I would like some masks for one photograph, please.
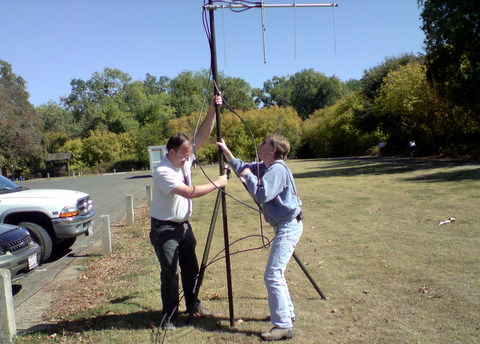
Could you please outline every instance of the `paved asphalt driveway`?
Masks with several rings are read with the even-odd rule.
[[[80,191],[90,194],[96,213],[94,224],[94,233],[90,236],[80,236],[70,251],[52,257],[48,263],[42,265],[34,271],[19,277],[12,282],[17,330],[26,330],[42,323],[41,314],[53,296],[43,292],[45,285],[53,281],[75,259],[82,256],[81,251],[91,245],[100,238],[102,225],[100,215],[109,215],[111,224],[126,217],[126,195],[132,195],[135,208],[147,199],[146,186],[152,183],[150,171],[142,172],[117,173],[92,176],[34,180],[16,183],[31,189],[67,189]]]
[[[110,215],[110,219],[112,223],[120,219],[125,215],[126,205],[125,199],[126,195],[133,195],[134,199],[134,206],[139,204],[146,199],[146,185],[151,185],[152,180],[149,172],[133,172],[129,173],[121,173],[71,178],[46,179],[36,180],[18,183],[31,189],[67,189],[81,191],[90,194],[93,202],[97,220],[94,226],[96,229],[100,224],[99,215]]]

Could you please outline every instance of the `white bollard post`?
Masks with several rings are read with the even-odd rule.
[[[16,327],[14,311],[13,299],[11,283],[11,275],[9,270],[5,269],[0,269],[0,344],[13,344],[16,336]]]
[[[126,198],[127,217],[127,224],[130,226],[134,224],[134,220],[133,201],[133,196],[131,195],[127,195]]]
[[[151,187],[150,185],[146,185],[147,199],[148,206],[151,206],[152,198],[152,194]]]
[[[110,219],[109,215],[101,215],[100,218],[101,218],[103,222],[102,236],[102,240],[103,256],[107,256],[111,255],[112,251],[111,229],[110,226]]]

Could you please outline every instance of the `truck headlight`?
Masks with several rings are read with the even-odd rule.
[[[71,205],[73,206],[67,206],[63,208],[59,215],[60,218],[67,218],[75,216],[77,216],[79,213],[76,205]]]

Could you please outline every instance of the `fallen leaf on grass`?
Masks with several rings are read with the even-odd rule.
[[[209,299],[210,300],[215,300],[220,299],[220,295],[217,293],[213,294]]]
[[[356,304],[362,304],[366,302],[365,300],[361,299],[352,298],[351,301],[355,303]]]
[[[423,286],[418,290],[423,294],[427,294],[429,292],[429,288],[427,286]]]
[[[454,217],[449,217],[448,219],[440,221],[438,224],[439,225],[441,225],[455,222],[456,220],[456,218]]]

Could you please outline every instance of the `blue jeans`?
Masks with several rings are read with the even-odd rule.
[[[296,219],[286,222],[282,222],[277,225],[273,226],[276,234],[272,244],[270,253],[264,276],[268,297],[271,319],[273,325],[279,328],[288,328],[292,327],[292,318],[295,316],[293,303],[292,303],[286,279],[284,274],[288,263],[301,236],[303,229],[303,222]]]
[[[189,222],[177,223],[169,221],[162,221],[152,218],[151,225],[150,240],[154,248],[161,267],[160,279],[161,285],[161,295],[163,307],[163,313],[168,319],[173,321],[178,318],[179,296],[179,275],[178,271],[180,266],[180,271],[187,310],[189,313],[192,306],[196,307],[197,299],[194,303],[194,290],[199,269],[195,251],[196,241],[191,226]]]

